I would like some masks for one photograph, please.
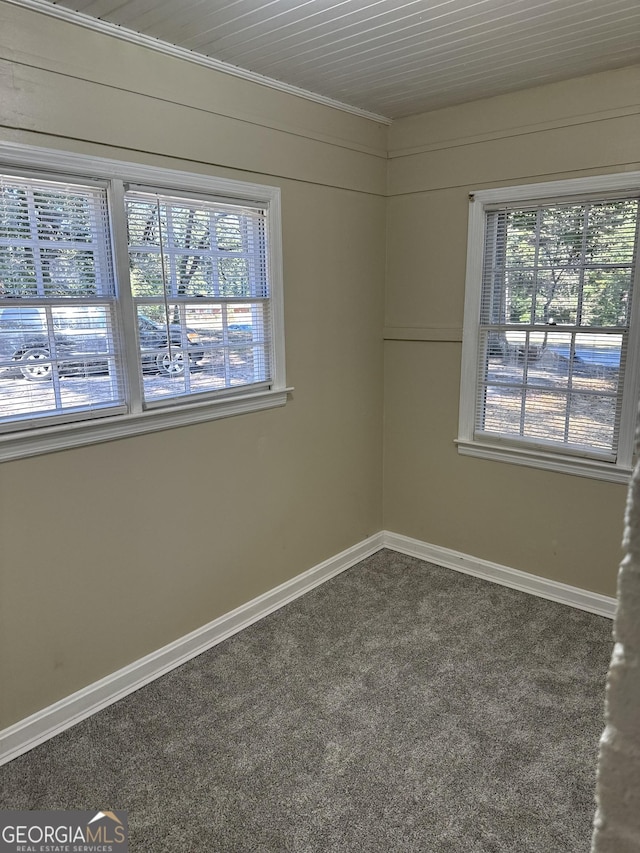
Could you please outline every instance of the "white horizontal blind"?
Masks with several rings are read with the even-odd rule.
[[[478,392],[476,401],[475,434],[492,436],[535,446],[552,447],[611,460],[616,459],[638,234],[638,198],[599,200],[542,204],[486,211],[482,292],[480,315]]]
[[[0,430],[106,415],[126,411],[115,315],[115,289],[110,240],[106,191],[105,187],[6,175],[0,177]]]
[[[131,190],[125,196],[129,243],[129,262],[132,293],[137,314],[140,365],[143,373],[144,398],[147,407],[155,402],[197,394],[208,394],[251,385],[267,386],[272,380],[271,356],[272,334],[266,236],[266,211],[262,208],[227,202],[173,196],[159,192]]]

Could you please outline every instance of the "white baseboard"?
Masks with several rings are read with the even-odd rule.
[[[287,604],[385,547],[445,567],[609,618],[615,615],[616,599],[557,582],[388,531],[382,531],[359,543],[189,634],[67,697],[0,732],[0,765],[8,762],[156,679]]]
[[[387,531],[382,531],[383,547],[495,583],[576,608],[609,618],[614,618],[616,607],[616,599],[478,558],[453,550]]]
[[[221,642],[359,562],[382,548],[382,533],[378,533],[209,623],[193,632],[86,687],[0,732],[0,765],[6,763],[117,701]]]

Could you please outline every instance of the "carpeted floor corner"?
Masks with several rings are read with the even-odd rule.
[[[384,550],[201,656],[0,769],[2,809],[127,809],[133,853],[347,853],[585,853],[589,850],[598,741],[603,727],[604,686],[611,650],[611,621]]]

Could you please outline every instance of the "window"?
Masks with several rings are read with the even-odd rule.
[[[130,191],[125,194],[131,287],[137,318],[145,400],[147,404],[173,396],[270,382],[270,308],[264,210],[182,198],[151,192]],[[196,369],[205,359],[208,369]]]
[[[286,401],[279,225],[279,191],[275,188],[7,144],[0,146],[0,458],[10,458],[279,405]]]
[[[461,386],[459,451],[466,454],[623,482],[630,474],[638,388],[640,332],[640,297],[633,298],[637,278],[640,172],[477,192],[471,197]]]

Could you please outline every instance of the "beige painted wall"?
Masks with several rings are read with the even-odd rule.
[[[287,407],[3,464],[0,469],[0,729],[189,632],[381,529],[382,345],[385,203],[385,128],[378,124],[111,39],[7,4],[0,4],[0,133],[3,139],[274,184],[282,188],[287,379],[296,389]]]
[[[453,442],[457,434],[468,205],[468,192],[483,188],[638,168],[640,145],[640,67],[601,74],[451,108],[395,122],[389,131],[388,270],[386,290],[384,504],[384,527],[422,540],[601,593],[614,595],[627,487],[458,455]]]
[[[623,487],[458,456],[452,443],[456,433],[468,191],[484,186],[637,167],[638,73],[626,69],[399,121],[391,128],[387,163],[387,128],[373,122],[190,64],[0,2],[0,137],[8,140],[280,185],[282,189],[288,381],[297,389],[285,408],[7,463],[0,470],[0,729],[181,636],[383,528],[602,592],[613,593],[625,491]],[[385,393],[384,520],[382,482],[383,300],[386,214],[388,226]]]

